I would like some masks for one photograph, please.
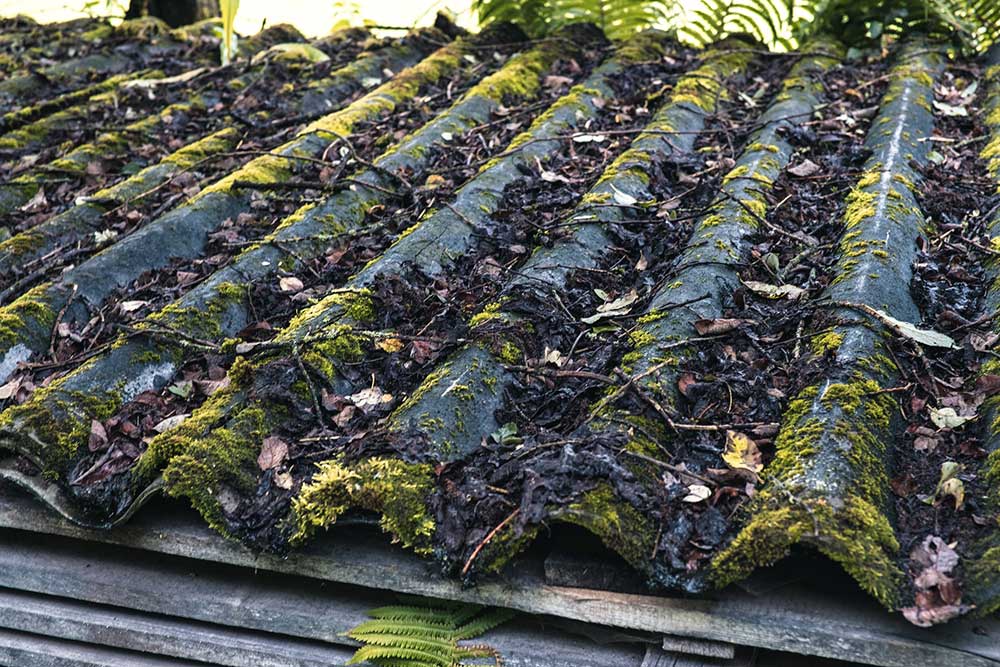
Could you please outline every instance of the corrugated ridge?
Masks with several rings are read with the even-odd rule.
[[[898,546],[888,512],[889,476],[888,444],[900,434],[893,424],[897,398],[883,391],[893,387],[900,371],[883,352],[884,323],[866,311],[881,309],[899,320],[916,323],[920,316],[909,289],[917,242],[926,223],[912,191],[919,177],[912,165],[924,164],[929,148],[925,138],[933,127],[933,81],[944,65],[940,52],[917,39],[901,48],[889,87],[865,143],[874,151],[848,201],[835,276],[824,296],[838,307],[828,314],[835,338],[824,350],[835,350],[835,365],[823,379],[801,391],[786,410],[774,460],[765,471],[766,486],[757,495],[747,515],[747,523],[733,543],[713,561],[714,576],[719,585],[745,577],[755,567],[771,564],[787,555],[794,544],[809,543],[840,564],[867,591],[887,607],[896,605],[903,577],[895,561]]]

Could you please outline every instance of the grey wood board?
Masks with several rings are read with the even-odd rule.
[[[0,589],[0,627],[100,646],[127,649],[150,654],[187,659],[228,667],[328,667],[345,663],[354,652],[349,648],[265,633],[244,631],[213,625],[182,620],[16,591]]]
[[[48,637],[0,629],[0,667],[218,667],[207,663],[144,655],[134,652],[95,646]]]
[[[396,594],[232,567],[22,532],[0,531],[0,587],[0,625],[68,638],[213,661],[227,666],[280,667],[343,664],[357,645],[342,634],[367,618],[365,610],[399,601]],[[595,643],[587,638],[588,628],[582,626],[575,635],[543,619],[526,617],[487,632],[481,639],[501,652],[507,665],[526,667],[639,667],[644,647],[636,643]],[[17,605],[19,596],[32,604]],[[342,662],[329,661],[340,654]]]
[[[513,573],[465,589],[457,582],[434,575],[431,564],[404,550],[387,546],[387,538],[363,534],[351,527],[335,530],[287,558],[254,553],[215,534],[188,511],[179,511],[177,505],[149,507],[127,524],[112,531],[93,531],[69,524],[20,493],[12,490],[0,494],[0,526],[79,538],[198,559],[430,597],[468,601],[613,626],[852,661],[885,667],[932,665],[936,667],[984,667],[1000,665],[1000,620],[994,618],[956,621],[934,629],[914,628],[898,615],[888,613],[863,596],[818,598],[794,589],[782,589],[755,596],[730,588],[711,598],[698,599],[617,593],[545,584],[540,565],[515,568]]]
[[[663,650],[656,647],[648,647],[642,667],[754,667],[756,660],[756,655],[752,650],[744,649],[738,654],[730,658],[724,658],[708,656],[700,656]]]

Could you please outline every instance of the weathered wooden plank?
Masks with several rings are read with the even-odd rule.
[[[353,652],[351,648],[292,638],[237,630],[204,623],[196,623],[16,591],[0,589],[0,626],[7,629],[101,646],[133,650],[151,654],[199,661],[230,667],[326,667],[345,663]]]
[[[688,655],[731,660],[736,658],[736,646],[729,643],[686,637],[667,636],[663,638],[662,647],[664,651]]]
[[[385,539],[344,525],[287,558],[256,554],[211,532],[189,513],[170,503],[147,508],[125,526],[111,531],[93,531],[68,524],[16,491],[0,489],[0,527],[63,535],[185,557],[384,590],[502,606],[524,611],[612,626],[846,660],[886,667],[913,667],[918,664],[939,667],[995,667],[1000,664],[1000,620],[995,618],[961,621],[930,629],[915,628],[898,616],[887,613],[869,599],[853,591],[822,597],[787,586],[755,596],[728,588],[712,600],[615,593],[546,584],[540,573],[540,564],[522,562],[516,573],[464,590],[459,583],[434,576],[425,560],[387,545]]]
[[[335,584],[323,584],[293,576],[251,572],[243,569],[40,535],[7,531],[0,545],[0,588],[0,626],[44,635],[205,661],[230,667],[324,667],[343,664],[357,645],[342,634],[367,619],[367,610],[399,601],[393,593]],[[639,667],[644,637],[626,637],[627,643],[579,639],[578,635],[592,637],[596,632],[592,626],[556,627],[528,616],[489,632],[480,639],[499,650],[508,665],[527,667]]]
[[[739,655],[733,655],[727,658],[688,655],[682,652],[675,652],[650,646],[647,651],[641,667],[754,667],[756,663],[756,656],[754,652],[747,650],[741,651]]]
[[[41,636],[0,629],[0,665],[7,667],[127,667],[215,667],[210,663],[194,662],[144,655],[134,652],[98,647]]]

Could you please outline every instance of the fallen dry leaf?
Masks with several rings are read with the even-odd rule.
[[[0,387],[0,400],[7,400],[13,396],[21,386],[21,378],[16,377]]]
[[[772,299],[777,299],[786,298],[793,301],[799,299],[804,295],[806,291],[799,287],[790,284],[774,285],[757,281],[743,281],[744,285],[756,294]]]
[[[292,474],[286,471],[284,472],[280,472],[274,475],[274,485],[285,490],[290,490],[293,485],[293,479]]]
[[[289,452],[288,444],[283,440],[275,435],[264,438],[258,460],[258,464],[261,470],[267,470],[275,468],[281,465],[287,457]]]
[[[810,160],[807,159],[796,165],[787,167],[787,171],[792,174],[799,177],[808,177],[820,171],[820,166]]]
[[[298,292],[304,289],[304,284],[299,278],[292,276],[287,276],[279,278],[279,287],[282,292]]]
[[[724,318],[718,318],[716,319],[704,319],[694,320],[693,325],[700,336],[719,335],[733,331],[744,325],[756,323],[752,320]]]
[[[954,408],[948,407],[937,409],[930,407],[928,409],[931,420],[938,428],[943,429],[947,428],[952,429],[959,428],[967,422],[974,419],[974,416],[967,416],[959,415]]]
[[[625,315],[629,313],[633,304],[638,300],[638,296],[635,290],[632,290],[626,294],[612,300],[607,300],[601,305],[597,307],[597,311],[594,315],[582,318],[581,321],[587,324],[593,324],[602,319]]]
[[[163,433],[177,426],[188,418],[190,415],[186,413],[182,413],[164,419],[155,425],[152,429],[158,433]]]
[[[367,414],[376,409],[391,402],[393,398],[392,394],[384,393],[377,385],[370,388],[360,391],[348,397],[354,405]]]
[[[706,486],[698,484],[693,484],[688,486],[688,494],[682,498],[682,501],[688,503],[696,503],[704,501],[711,496],[711,490]]]
[[[928,535],[910,554],[911,561],[921,568],[913,582],[916,589],[913,606],[902,609],[903,616],[910,622],[920,627],[927,627],[944,622],[967,612],[972,607],[961,604],[961,589],[950,574],[959,563],[959,557],[952,544],[948,544],[938,536]]]
[[[92,452],[97,451],[105,447],[108,442],[108,438],[106,430],[101,422],[97,420],[92,420],[88,443],[89,448]]]
[[[733,469],[747,471],[756,476],[763,468],[761,453],[755,442],[743,433],[730,430],[726,432],[725,448],[722,457],[726,464]]]
[[[403,341],[397,338],[386,338],[375,341],[375,346],[382,351],[389,353],[394,353],[403,349],[404,345]]]
[[[126,313],[133,312],[141,308],[149,303],[148,301],[138,300],[133,300],[129,301],[124,301],[119,304],[121,311]]]

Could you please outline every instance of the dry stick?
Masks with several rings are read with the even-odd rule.
[[[49,356],[53,359],[55,359],[55,345],[58,334],[58,329],[67,310],[75,298],[79,286],[74,283],[70,297],[60,310],[54,322],[50,337]]]
[[[510,515],[502,521],[486,535],[482,541],[478,544],[464,565],[461,572],[463,576],[466,575],[475,559],[488,542],[505,526],[513,520],[520,512],[520,508],[516,508]]]
[[[690,470],[669,464],[649,456],[623,448],[621,452],[649,463],[651,463],[680,475],[691,477],[712,486],[718,486],[717,482],[704,477],[690,471]]]
[[[0,305],[6,304],[13,298],[19,297],[27,286],[42,278],[50,271],[57,267],[46,264],[24,276],[2,291],[0,291]],[[77,248],[59,257],[60,261],[65,261],[85,252],[84,248]]]
[[[524,365],[504,365],[505,369],[513,371],[523,371],[528,373],[560,378],[574,378],[593,379],[608,384],[615,384],[614,379],[606,375],[589,371],[567,370],[558,370],[541,367],[535,367]]]
[[[761,224],[779,234],[787,237],[800,244],[807,245],[810,242],[802,238],[777,226],[758,214],[742,201],[738,199],[728,192],[724,190],[720,190],[720,194],[726,198],[736,203]],[[741,178],[747,178],[753,181],[752,177],[738,177]],[[757,189],[753,191],[759,192]]]

